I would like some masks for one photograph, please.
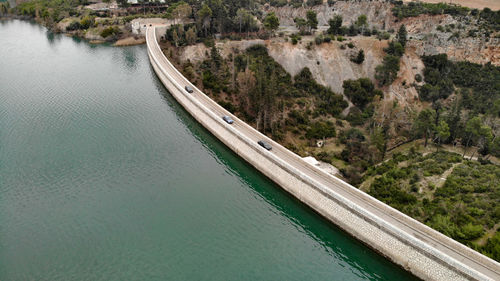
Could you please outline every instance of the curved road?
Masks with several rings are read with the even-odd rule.
[[[359,206],[417,240],[423,242],[475,271],[479,272],[478,279],[500,280],[500,264],[457,242],[428,227],[379,201],[354,187],[314,166],[310,165],[297,155],[284,147],[268,138],[224,109],[194,86],[181,74],[176,70],[163,54],[157,43],[155,27],[148,27],[146,34],[147,45],[150,51],[155,53],[155,57],[159,60],[164,71],[180,85],[191,85],[195,92],[190,94],[210,110],[219,116],[229,115],[236,121],[231,125],[242,134],[253,141],[265,140],[272,145],[272,153],[293,167]]]

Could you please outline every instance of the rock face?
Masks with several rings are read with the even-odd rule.
[[[339,93],[343,93],[342,84],[344,80],[366,77],[374,80],[375,69],[376,65],[380,64],[383,58],[383,49],[387,43],[373,38],[359,37],[351,39],[355,47],[350,50],[347,46],[344,50],[340,47],[348,44],[345,42],[340,42],[324,43],[320,45],[316,45],[309,51],[306,46],[308,41],[313,39],[307,37],[303,39],[301,44],[296,45],[286,42],[266,42],[270,55],[287,70],[290,74],[295,75],[305,67],[309,68],[317,82],[323,85],[328,86],[335,92]],[[350,61],[350,58],[356,56],[359,49],[363,49],[365,53],[365,61],[359,65]]]
[[[309,68],[317,82],[323,85],[328,86],[335,92],[339,93],[343,93],[342,84],[344,80],[366,77],[374,80],[375,71],[375,67],[381,63],[384,55],[383,48],[387,46],[387,41],[380,41],[374,38],[364,37],[356,37],[351,40],[355,47],[351,49],[347,47],[341,49],[342,45],[346,46],[348,41],[340,42],[334,41],[313,46],[309,51],[307,47],[308,43],[313,41],[313,37],[305,36],[299,44],[293,45],[281,38],[277,38],[270,40],[254,40],[232,41],[216,44],[223,57],[226,57],[236,49],[240,52],[253,45],[258,44],[266,45],[269,55],[284,67],[293,77],[305,67]],[[201,44],[189,46],[184,49],[180,56],[181,61],[191,60],[193,62],[198,62],[204,60],[209,49]],[[363,63],[359,65],[350,61],[350,58],[355,56],[360,49],[363,49],[365,53],[365,59]]]
[[[442,53],[446,53],[451,60],[462,61],[469,61],[475,63],[484,64],[490,62],[494,65],[500,65],[500,39],[492,37],[487,38],[482,34],[478,34],[474,37],[468,35],[469,31],[475,29],[475,25],[471,24],[465,24],[449,15],[422,15],[417,17],[405,19],[395,27],[399,29],[399,25],[404,24],[408,30],[409,42],[409,46],[414,48],[415,52],[418,56],[427,55],[434,55]],[[449,25],[456,26],[448,32],[437,30],[438,26],[444,27]]]
[[[405,53],[401,58],[399,76],[392,84],[383,88],[385,100],[389,102],[396,101],[404,107],[414,105],[419,96],[415,86],[424,83],[415,81],[416,74],[423,76],[424,65],[420,56],[446,53],[451,60],[462,61],[466,60],[474,63],[500,65],[500,38],[490,37],[486,38],[484,34],[479,34],[473,37],[468,32],[477,28],[476,18],[455,18],[450,15],[423,15],[398,21],[392,14],[392,4],[385,1],[357,0],[359,1],[337,1],[332,7],[325,4],[309,8],[295,8],[288,6],[278,8],[267,6],[265,12],[275,12],[280,20],[280,30],[296,32],[293,20],[296,16],[305,18],[308,9],[316,10],[319,23],[318,33],[327,29],[328,20],[338,14],[343,17],[343,25],[348,26],[364,13],[367,17],[369,26],[387,30],[398,30],[403,23],[408,31],[408,41]],[[387,40],[379,40],[374,37],[366,37],[362,36],[348,37],[348,41],[341,42],[335,41],[318,45],[313,44],[314,36],[304,36],[296,46],[282,38],[278,37],[268,40],[249,40],[218,42],[217,47],[225,58],[236,50],[240,52],[253,45],[258,44],[266,45],[270,56],[279,63],[293,76],[306,67],[310,69],[313,76],[318,83],[331,88],[334,92],[343,93],[342,85],[344,80],[367,77],[374,81],[376,66],[382,63],[385,53],[383,49],[387,46]],[[181,62],[189,59],[194,62],[204,60],[209,51],[203,44],[185,47],[180,54]],[[350,60],[361,48],[365,53],[365,61],[359,65]],[[352,43],[355,47],[347,48],[348,43]],[[393,33],[390,40],[395,39]]]
[[[303,8],[294,8],[290,6],[280,7],[268,7],[267,12],[275,12],[279,19],[282,26],[295,26],[293,19],[297,17],[306,18],[306,12],[309,10],[314,10],[317,14],[318,22],[318,26],[328,26],[328,20],[332,18],[336,15],[341,15],[343,18],[343,25],[349,26],[350,24],[355,22],[358,17],[363,14],[367,16],[367,19],[370,26],[374,26],[381,29],[390,25],[394,20],[391,10],[392,5],[390,3],[383,1],[374,1],[362,0],[360,1],[336,1],[334,5],[330,6],[326,3],[318,6]]]

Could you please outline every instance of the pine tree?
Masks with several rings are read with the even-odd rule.
[[[403,49],[406,45],[407,41],[407,32],[406,28],[404,24],[402,24],[399,29],[398,32],[397,37],[398,41],[403,47]]]

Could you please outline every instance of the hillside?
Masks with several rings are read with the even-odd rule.
[[[420,3],[408,5],[383,1],[336,1],[330,4],[308,6],[298,3],[271,2],[260,7],[261,17],[248,17],[244,26],[235,28],[243,32],[215,33],[207,38],[203,32],[198,32],[198,39],[187,33],[202,28],[204,23],[170,27],[162,43],[165,53],[189,79],[220,104],[253,126],[303,157],[310,156],[338,167],[346,180],[379,199],[469,246],[499,260],[499,254],[495,249],[500,241],[498,231],[500,217],[494,207],[500,187],[494,179],[498,176],[500,148],[500,28],[497,23],[500,14],[488,10],[476,11],[456,6]],[[450,200],[444,194],[457,187],[457,182],[483,186],[485,190],[461,190]],[[475,170],[474,175],[466,174],[466,170]]]

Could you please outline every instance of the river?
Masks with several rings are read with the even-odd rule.
[[[324,280],[408,280],[414,277],[375,253],[304,206],[239,158],[212,136],[175,102],[155,75],[149,63],[145,46],[117,47],[90,44],[81,40],[51,33],[39,25],[23,21],[0,21],[0,280]]]

